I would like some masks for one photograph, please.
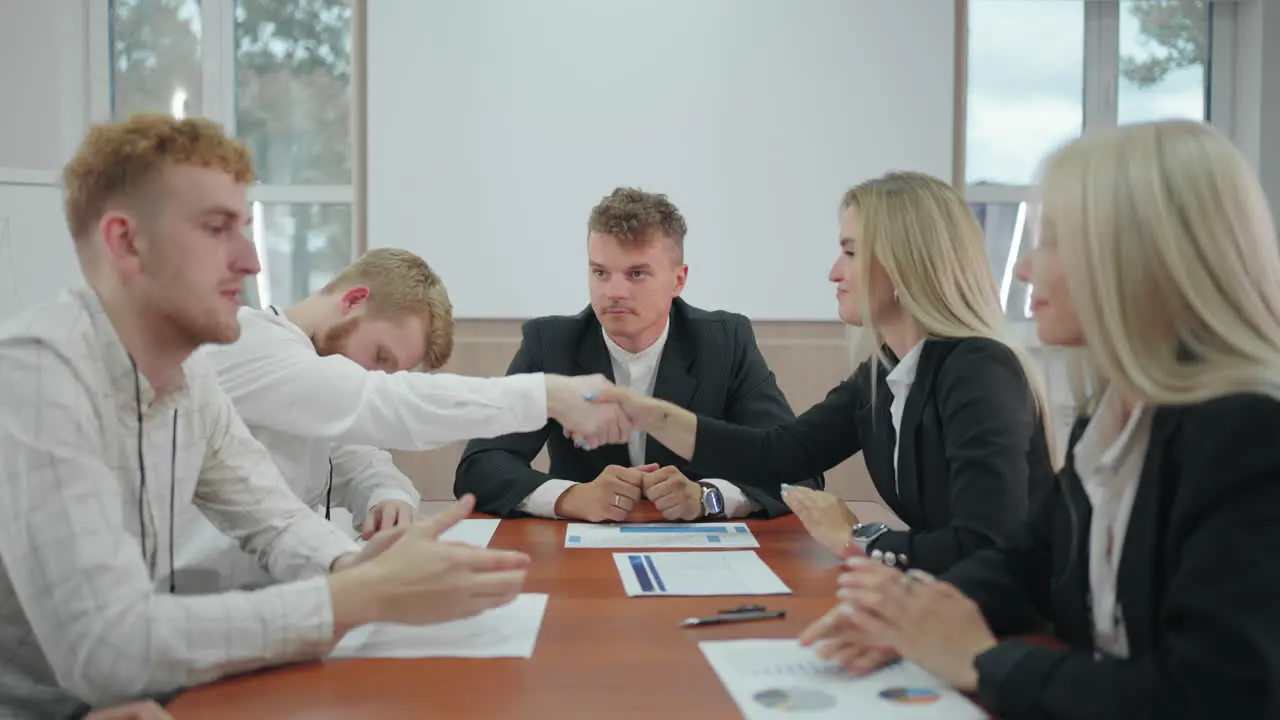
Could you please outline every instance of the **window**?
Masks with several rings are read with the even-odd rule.
[[[1038,223],[1038,208],[1031,191],[1038,165],[1049,152],[1092,127],[1169,118],[1207,119],[1213,18],[1231,4],[1217,0],[969,0],[965,176],[967,196],[985,230],[991,262],[1010,320],[1027,321],[1027,289],[1023,284],[1009,278],[1009,270],[1033,245]]]
[[[200,115],[202,94],[201,7],[199,0],[111,0],[112,26],[112,81],[111,96],[113,112],[119,118],[139,112],[167,112],[179,116]]]
[[[205,116],[225,126],[247,145],[253,154],[259,182],[250,188],[255,238],[264,271],[245,288],[251,304],[292,304],[315,292],[353,260],[354,249],[351,122],[352,0],[113,0],[110,11],[113,78],[111,91],[113,114],[122,118],[139,111],[159,111],[181,116]]]
[[[1023,0],[975,0],[970,4],[966,140],[966,180],[970,184],[1030,185],[1039,160],[1054,147],[1079,135],[1083,127],[1084,5],[1077,0],[1052,0],[1030,3]]]
[[[1006,317],[1014,321],[1025,321],[1031,318],[1029,286],[1017,280],[1015,274],[1016,263],[1034,246],[1036,230],[1038,226],[1039,204],[1030,201],[996,202],[970,204],[984,230],[990,262],[996,277],[1000,298],[1006,312]]]
[[[235,122],[238,136],[253,150],[261,182],[270,185],[346,185],[351,183],[350,148],[351,9],[349,0],[325,1],[236,0],[235,5]]]
[[[259,305],[286,304],[308,296],[318,290],[335,277],[352,261],[352,207],[345,204],[308,204],[286,205],[255,202],[253,206],[253,225],[263,271],[256,280],[254,290]]]
[[[1118,122],[1122,124],[1169,118],[1205,119],[1206,115],[1206,68],[1210,38],[1210,4],[1205,0],[1184,0],[1174,3],[1163,0],[1136,0],[1122,6],[1119,21],[1120,65],[1117,105]]]

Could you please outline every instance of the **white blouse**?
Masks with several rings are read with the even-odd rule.
[[[1112,389],[1104,395],[1098,410],[1073,451],[1075,469],[1092,506],[1089,542],[1089,581],[1096,650],[1121,658],[1127,657],[1129,651],[1122,610],[1116,599],[1117,576],[1127,528],[1149,443],[1152,411],[1139,404],[1126,417],[1120,395]]]

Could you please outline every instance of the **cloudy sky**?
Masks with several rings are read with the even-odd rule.
[[[975,0],[971,6],[967,158],[966,165],[969,183],[984,181],[1020,185],[1032,182],[1039,159],[1056,146],[1080,133],[1082,121],[1084,4],[1078,0]],[[1141,89],[1121,79],[1117,96],[1120,123],[1168,117],[1203,118],[1203,67],[1196,66],[1172,73],[1156,86]],[[1141,59],[1161,51],[1144,43],[1136,21],[1126,7],[1121,9],[1120,54]]]

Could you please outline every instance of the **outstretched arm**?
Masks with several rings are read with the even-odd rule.
[[[749,427],[694,414],[668,402],[611,386],[603,389],[598,396],[599,401],[618,403],[634,425],[678,455],[690,461],[695,471],[704,476],[730,478],[740,485],[776,490],[781,483],[797,483],[820,474],[861,450],[856,413],[863,396],[861,390],[864,368],[831,391],[824,400],[793,420],[771,428]]]

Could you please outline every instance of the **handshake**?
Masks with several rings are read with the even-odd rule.
[[[626,444],[633,429],[641,429],[641,398],[613,384],[603,375],[567,376],[547,374],[545,378],[547,391],[547,414],[564,428],[566,436],[570,436],[581,449],[592,449],[611,444]]]

